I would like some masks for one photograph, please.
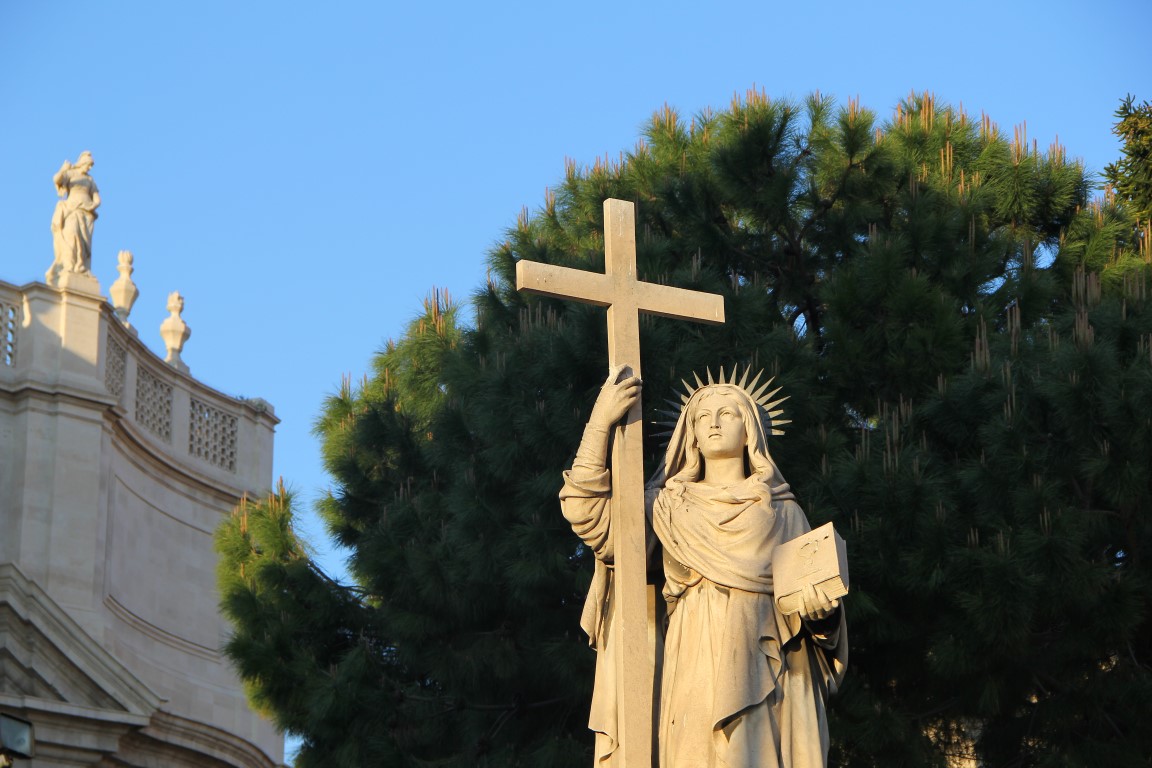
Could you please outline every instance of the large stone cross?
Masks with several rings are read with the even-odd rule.
[[[620,755],[624,768],[652,768],[654,668],[648,618],[649,612],[646,565],[642,414],[641,403],[636,402],[616,431],[612,457],[612,525],[615,558],[613,639],[616,643]],[[639,281],[637,277],[635,243],[635,215],[633,203],[614,199],[604,200],[605,251],[605,274],[525,261],[516,263],[516,289],[563,299],[570,299],[607,307],[609,366],[630,365],[635,376],[640,377],[639,312],[719,324],[725,322],[722,296]]]

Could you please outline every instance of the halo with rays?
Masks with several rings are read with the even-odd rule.
[[[751,366],[747,367],[737,381],[738,367],[734,365],[730,376],[726,376],[724,367],[721,366],[718,377],[714,378],[710,368],[706,369],[706,381],[702,381],[697,373],[693,373],[695,386],[682,379],[684,393],[680,395],[679,402],[669,399],[665,401],[669,408],[658,411],[660,417],[654,423],[665,430],[654,436],[667,438],[672,435],[682,410],[697,389],[708,385],[724,384],[742,388],[759,409],[766,435],[779,436],[784,434],[783,425],[790,424],[791,420],[780,418],[784,410],[777,407],[790,397],[786,395],[773,400],[782,388],[771,388],[776,377],[769,377],[763,384],[759,383],[764,371],[758,371],[750,383]]]

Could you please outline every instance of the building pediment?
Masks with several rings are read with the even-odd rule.
[[[164,701],[144,685],[122,664],[91,637],[39,586],[25,577],[14,564],[0,564],[0,633],[5,639],[0,645],[0,695],[5,700],[32,699],[123,714],[127,722],[146,723]]]
[[[35,724],[36,756],[52,765],[103,765],[105,759],[114,756],[116,766],[223,768],[230,766],[258,766],[270,768],[276,764],[255,746],[231,734],[163,711],[164,700],[153,692],[85,632],[43,589],[28,579],[14,564],[0,564],[0,709],[31,720]]]
[[[39,586],[26,578],[14,564],[0,564],[0,708],[35,722],[36,755],[54,765],[90,765],[117,751],[122,736],[147,726],[163,701],[145,686],[80,627]]]

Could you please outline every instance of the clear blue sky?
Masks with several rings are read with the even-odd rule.
[[[181,290],[192,335],[183,355],[195,376],[228,394],[265,397],[280,416],[274,467],[307,506],[328,483],[310,429],[324,399],[347,373],[359,380],[374,351],[401,332],[433,285],[465,300],[485,277],[484,255],[523,206],[540,207],[545,188],[561,179],[566,155],[583,164],[633,147],[648,116],[666,102],[688,115],[757,86],[773,97],[802,97],[816,88],[843,101],[853,96],[885,118],[909,91],[933,90],[939,100],[989,114],[1005,131],[1022,122],[1044,148],[1056,137],[1096,172],[1119,155],[1112,114],[1125,93],[1152,100],[1152,4],[1149,0],[912,2],[692,2],[467,3],[23,2],[0,0],[0,279],[18,284],[41,279],[52,259],[49,220],[56,200],[51,178],[62,162],[90,148],[103,201],[94,236],[94,270],[106,292],[115,277],[116,251],[132,249],[141,296],[131,317],[145,342],[162,353],[158,331],[168,291]],[[304,529],[335,574],[343,572],[310,517]]]

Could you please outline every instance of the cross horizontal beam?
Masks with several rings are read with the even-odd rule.
[[[611,275],[535,262],[521,261],[516,264],[516,281],[518,290],[561,299],[574,300],[604,307],[620,304],[633,307],[638,311],[674,319],[690,319],[711,324],[721,324],[725,322],[722,297],[691,290],[641,281],[634,281],[631,296],[621,296]]]

